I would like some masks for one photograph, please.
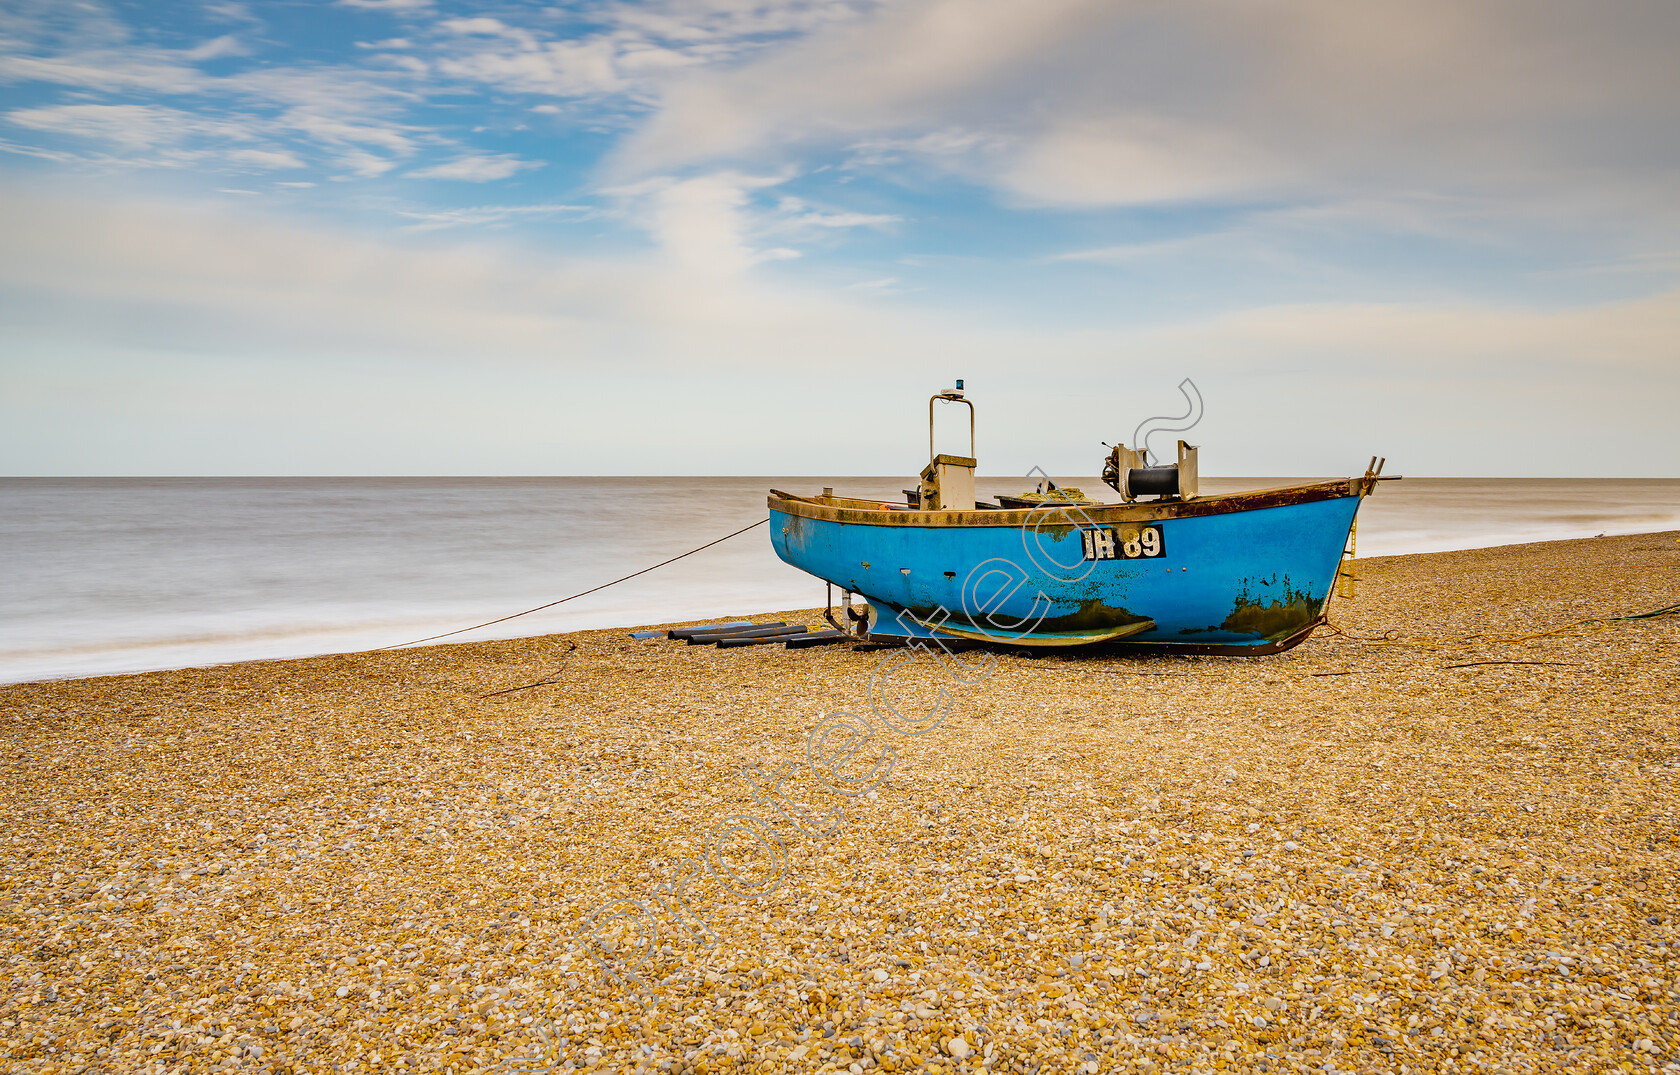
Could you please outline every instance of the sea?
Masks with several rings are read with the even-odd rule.
[[[764,519],[771,487],[810,495],[829,485],[839,494],[902,501],[909,477],[21,478],[0,479],[0,684],[356,651],[399,644],[527,610],[630,574]],[[1359,512],[1356,550],[1367,557],[1680,529],[1680,479],[1522,479],[1408,478],[1382,484]],[[463,641],[746,615],[821,605],[825,584],[779,562],[762,525],[654,571],[542,611],[450,637]],[[1204,494],[1266,487],[1312,479],[1202,478]],[[980,496],[1025,492],[1031,482],[1007,477],[977,481]],[[1118,500],[1095,477],[1055,478],[1101,499]]]

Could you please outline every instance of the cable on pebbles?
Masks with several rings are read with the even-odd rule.
[[[990,680],[953,691],[950,717],[923,736],[893,738],[894,766],[872,793],[839,798],[796,774],[778,800],[827,836],[803,836],[739,779],[803,757],[810,730],[839,709],[863,714],[877,654],[672,646],[605,632],[0,688],[6,798],[0,849],[0,1061],[14,1071],[518,1071],[543,1050],[573,1070],[682,1072],[1661,1071],[1680,1061],[1675,915],[1676,621],[1670,617],[1447,651],[1320,637],[1273,659],[1000,657]],[[1673,533],[1364,561],[1360,597],[1333,610],[1354,636],[1513,636],[1586,617],[1633,613],[1673,603],[1677,537]],[[657,902],[727,817],[766,818],[784,847],[779,885],[760,899],[739,899],[708,876],[683,890],[711,936]],[[658,937],[582,927],[614,899],[652,908]],[[616,981],[589,952],[619,942],[644,955],[635,982]],[[906,714],[934,702],[934,682],[899,676],[893,702]],[[770,876],[735,845],[742,878]]]

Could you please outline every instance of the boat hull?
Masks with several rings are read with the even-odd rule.
[[[1197,500],[1026,511],[920,512],[833,498],[770,498],[772,544],[783,561],[868,599],[870,638],[903,639],[933,636],[1031,646],[1110,644],[1216,653],[1269,653],[1300,642],[1320,622],[1361,496],[1359,482],[1335,482]]]

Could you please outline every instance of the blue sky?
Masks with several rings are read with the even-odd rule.
[[[920,463],[926,395],[961,375],[979,401],[982,471],[1085,473],[1144,417],[1183,409],[1175,385],[1189,375],[1205,398],[1203,470],[1226,475],[1356,472],[1371,453],[1412,474],[1680,474],[1680,64],[1680,8],[1668,3],[1154,3],[988,0],[459,4],[436,0],[76,4],[14,0],[0,10],[0,472],[12,474],[393,473],[912,473]]]

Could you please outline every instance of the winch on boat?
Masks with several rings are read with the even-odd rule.
[[[1280,652],[1304,640],[1322,620],[1359,504],[1384,477],[1375,456],[1362,477],[1208,496],[1200,495],[1197,449],[1180,439],[1175,463],[1152,465],[1144,451],[1115,444],[1105,462],[1103,480],[1122,496],[1119,504],[1101,503],[1053,486],[988,503],[975,500],[975,409],[959,382],[929,399],[929,461],[902,505],[842,497],[827,489],[813,497],[772,490],[768,503],[774,549],[784,561],[842,589],[841,618],[830,608],[829,623],[859,640],[910,643],[951,640],[1024,646],[1124,645],[1141,649],[1248,655]],[[967,456],[938,453],[932,436],[935,407],[942,403],[969,407],[970,442]]]

